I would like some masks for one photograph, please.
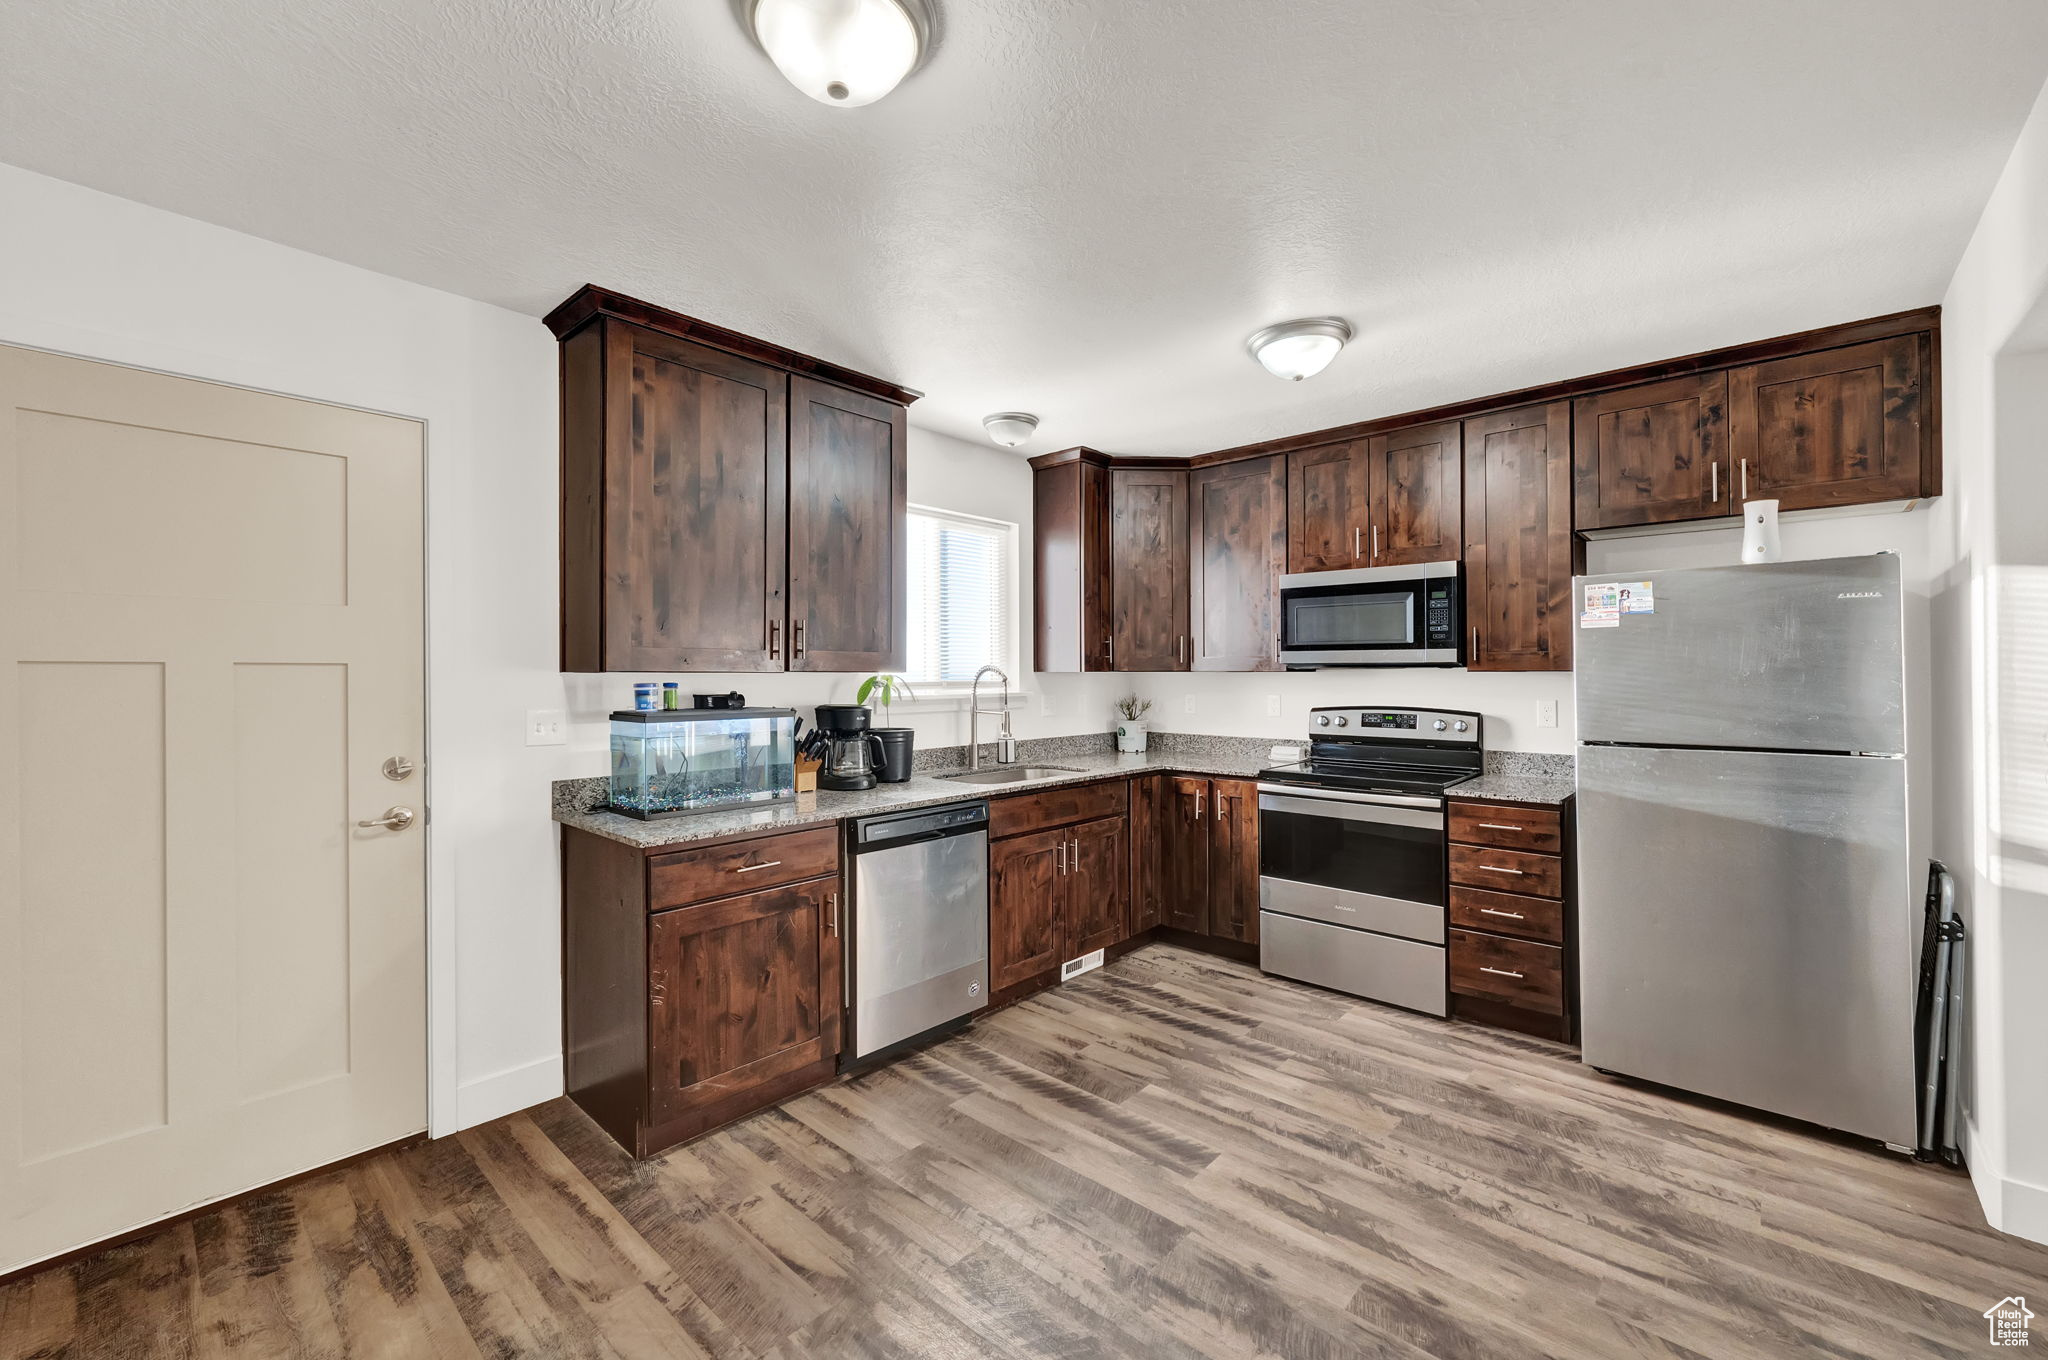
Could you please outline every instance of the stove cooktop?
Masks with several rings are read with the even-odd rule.
[[[1261,770],[1256,776],[1259,781],[1358,792],[1371,792],[1425,796],[1440,795],[1447,789],[1476,777],[1477,771],[1432,769],[1356,762],[1305,761],[1300,763]]]
[[[1441,798],[1446,790],[1478,776],[1482,770],[1481,715],[1467,711],[1420,709],[1373,709],[1330,707],[1311,709],[1311,730],[1307,759],[1259,771],[1260,781],[1339,791]]]

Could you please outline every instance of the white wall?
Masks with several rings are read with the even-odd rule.
[[[1951,282],[1944,304],[1943,389],[1947,492],[1930,542],[1941,576],[1934,602],[1937,703],[1943,749],[1972,754],[1943,766],[1935,847],[1959,878],[1960,903],[1970,930],[1968,1007],[1971,1068],[1966,1089],[1971,1174],[1992,1224],[2048,1242],[2048,1068],[2040,1044],[2048,1029],[2048,993],[2039,976],[2048,954],[2048,609],[2048,319],[2048,89],[2044,89]]]

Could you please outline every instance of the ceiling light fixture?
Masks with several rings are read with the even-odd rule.
[[[1252,356],[1273,376],[1296,381],[1315,375],[1328,366],[1352,335],[1349,325],[1338,317],[1321,317],[1286,322],[1263,328],[1248,338],[1247,347]]]
[[[793,86],[817,101],[840,107],[858,107],[880,100],[920,65],[929,51],[932,35],[932,15],[927,0],[746,0],[745,16],[748,32]]]
[[[996,443],[1007,448],[1015,448],[1030,439],[1038,426],[1039,418],[1033,414],[1021,412],[999,412],[984,417],[982,423],[990,438]]]

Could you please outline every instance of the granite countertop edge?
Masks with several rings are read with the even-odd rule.
[[[927,772],[916,773],[909,781],[862,791],[805,793],[764,806],[713,810],[647,822],[598,808],[577,807],[573,791],[580,786],[602,786],[604,778],[557,781],[552,818],[562,825],[641,849],[657,849],[782,831],[948,803],[1001,796],[1142,773],[1168,773],[1249,778],[1272,763],[1269,758],[1157,751],[1139,754],[1095,754],[1046,757],[1046,763],[1065,767],[1059,773],[992,786],[953,782]],[[1573,795],[1570,778],[1490,773],[1452,788],[1450,794],[1557,806]]]

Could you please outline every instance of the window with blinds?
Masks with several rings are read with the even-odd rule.
[[[906,675],[913,685],[966,686],[984,664],[997,665],[1017,684],[1022,680],[1016,665],[1015,575],[1016,525],[927,508],[913,507],[908,511],[909,637]]]

